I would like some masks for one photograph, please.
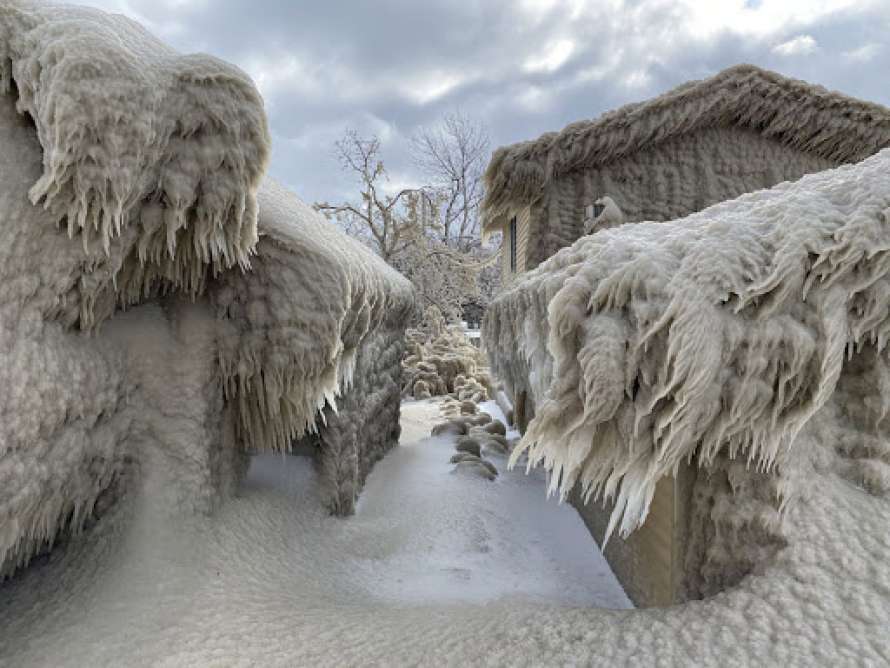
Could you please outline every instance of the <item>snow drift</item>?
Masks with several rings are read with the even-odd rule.
[[[84,9],[5,1],[0,4],[0,236],[0,491],[0,573],[12,571],[67,530],[76,532],[139,480],[170,497],[177,509],[208,510],[232,489],[245,470],[245,451],[288,449],[294,439],[323,426],[318,413],[355,385],[379,393],[380,409],[373,415],[350,403],[353,421],[383,433],[370,458],[354,439],[339,455],[322,446],[323,457],[353,464],[330,483],[330,507],[347,512],[371,463],[397,439],[401,323],[413,297],[407,282],[271,180],[261,183],[270,147],[262,100],[247,75],[210,56],[177,54],[126,18]]]

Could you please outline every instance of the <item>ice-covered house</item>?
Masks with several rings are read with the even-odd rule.
[[[265,175],[270,140],[262,101],[252,81],[241,71],[209,56],[177,54],[127,18],[87,9],[3,1],[0,14],[0,576],[14,570],[69,532],[77,532],[125,495],[143,496],[165,512],[206,512],[232,492],[246,468],[248,451],[286,450],[299,438],[311,438],[327,490],[324,501],[334,513],[349,514],[369,468],[398,438],[400,364],[405,315],[414,297],[408,282]]]
[[[627,642],[609,656],[628,660],[654,652],[670,664],[810,665],[887,663],[890,649],[882,634],[890,604],[890,431],[887,416],[890,411],[890,148],[873,157],[739,197],[675,221],[625,225],[584,237],[513,282],[489,307],[485,323],[495,373],[509,379],[533,367],[541,401],[514,459],[525,453],[550,471],[552,489],[566,496],[573,490],[611,498],[611,543],[642,531],[657,502],[659,481],[691,462],[690,497],[684,509],[685,541],[675,554],[683,569],[681,600],[706,599],[646,612],[654,626],[643,646],[622,632],[597,638],[603,646]],[[653,567],[646,553],[628,551],[626,567],[640,575]]]
[[[671,221],[725,200],[807,174],[865,158],[890,143],[890,110],[749,65],[738,65],[705,80],[689,82],[649,101],[627,105],[592,120],[577,122],[533,140],[497,149],[485,174],[484,232],[503,232],[502,272],[504,285],[579,238],[589,229],[601,229],[626,221]],[[610,197],[618,210],[601,210]]]
[[[559,133],[497,150],[486,173],[485,229],[504,231],[505,276],[515,287],[493,305],[484,332],[494,369],[513,398],[518,425],[524,430],[539,411],[555,381],[552,356],[547,351],[547,301],[568,275],[542,271],[527,280],[521,272],[535,267],[588,232],[600,232],[629,221],[671,221],[742,194],[867,157],[890,144],[890,110],[744,64],[703,81],[688,83],[652,101],[627,106],[593,121],[572,124]],[[690,540],[697,528],[688,524],[697,480],[696,468],[678,460],[674,470],[647,489],[647,521],[628,537],[612,537],[605,554],[633,600],[644,605],[673,603],[688,596]],[[568,495],[599,542],[603,542],[614,506],[585,502],[580,485]],[[549,439],[575,428],[570,417],[566,416],[549,424]],[[627,395],[636,398],[640,382],[628,379]],[[521,309],[529,309],[516,325],[507,322],[505,313],[518,317]],[[591,221],[590,204],[607,204]],[[635,253],[639,263],[652,262],[643,251]],[[609,345],[590,332],[592,346]],[[562,252],[578,254],[585,246],[577,245]],[[633,354],[651,352],[651,342]],[[548,266],[566,261],[557,255]],[[593,305],[581,307],[583,312],[597,311]],[[591,379],[590,392],[602,381]],[[606,363],[594,355],[589,363]],[[642,321],[632,320],[631,326],[642,327]],[[650,401],[668,401],[659,394]],[[602,292],[620,286],[603,285]]]
[[[616,529],[623,534],[642,523],[658,479],[689,457],[698,465],[687,560],[692,603],[636,611],[553,606],[513,597],[476,604],[382,605],[381,596],[361,596],[352,578],[330,602],[295,596],[289,583],[315,570],[315,562],[294,570],[292,544],[274,521],[259,535],[250,530],[265,518],[249,512],[230,553],[214,551],[215,526],[176,554],[224,570],[199,583],[200,602],[167,594],[181,578],[155,580],[149,567],[123,592],[159,591],[144,619],[118,618],[121,570],[104,570],[121,555],[102,539],[37,577],[3,590],[0,660],[4,665],[357,664],[878,666],[890,664],[890,531],[890,450],[887,343],[890,337],[890,149],[872,158],[728,201],[678,221],[623,226],[583,238],[520,278],[494,303],[487,326],[497,338],[496,363],[507,378],[530,359],[546,397],[523,445],[555,473],[554,483],[565,490],[577,481],[616,496]],[[342,394],[348,376],[374,390],[361,396],[370,407],[384,406],[389,385],[373,370],[395,367],[399,314],[409,296],[406,284],[343,239],[261,174],[267,147],[260,99],[243,73],[205,56],[180,57],[119,16],[0,0],[0,483],[0,548],[15,561],[57,533],[100,514],[107,522],[132,519],[115,500],[131,494],[173,506],[140,508],[140,514],[208,507],[236,480],[243,444],[260,448],[312,420],[326,390]],[[354,452],[327,460],[352,480],[367,459]],[[249,590],[232,593],[226,569],[253,569]],[[240,550],[258,535],[275,537],[280,551]],[[135,546],[164,551],[150,530]],[[177,570],[178,559],[147,562]],[[562,578],[541,562],[541,577]],[[44,606],[22,606],[45,593]]]

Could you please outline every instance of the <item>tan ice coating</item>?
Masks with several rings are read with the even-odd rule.
[[[269,143],[260,99],[243,73],[205,56],[177,56],[126,19],[93,11],[0,1],[0,147],[0,559],[9,573],[53,539],[102,514],[90,537],[45,566],[60,577],[40,584],[25,570],[13,577],[0,604],[0,645],[14,664],[410,664],[881,665],[890,661],[890,497],[887,420],[890,372],[886,359],[890,300],[890,152],[727,202],[675,222],[627,224],[578,241],[517,282],[494,304],[486,329],[497,372],[508,381],[532,368],[538,414],[522,444],[566,488],[576,479],[619,500],[613,526],[626,533],[644,519],[654,480],[688,458],[702,468],[696,481],[690,592],[711,598],[665,609],[618,611],[543,606],[507,599],[484,604],[387,606],[367,596],[327,601],[287,565],[302,554],[280,549],[276,517],[250,515],[250,505],[220,504],[238,482],[247,448],[281,448],[312,425],[326,397],[344,395],[339,416],[326,409],[330,458],[322,462],[331,508],[347,513],[368,468],[397,436],[400,324],[411,296],[408,284],[272,182],[260,185]],[[167,499],[171,516],[216,509],[223,522],[200,534],[222,567],[235,564],[249,586],[237,606],[209,581],[183,601],[164,590],[176,620],[117,634],[80,612],[93,564],[114,565],[115,534],[133,513],[114,510],[138,481],[150,498]],[[865,106],[850,109],[849,123],[862,127],[862,144],[822,142],[830,159],[856,160],[887,126],[870,127]],[[521,168],[505,182],[532,191],[560,160]],[[257,564],[255,535],[269,536],[268,552],[282,558]],[[36,635],[58,619],[78,618],[72,630]],[[309,568],[329,573],[336,554]]]

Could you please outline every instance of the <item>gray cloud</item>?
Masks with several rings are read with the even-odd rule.
[[[183,52],[208,51],[240,66],[256,79],[266,99],[274,141],[272,172],[307,200],[338,199],[352,187],[332,156],[332,145],[347,126],[380,136],[394,182],[417,181],[406,151],[407,138],[422,125],[433,123],[445,112],[458,108],[486,123],[494,146],[528,139],[630,102],[649,98],[687,80],[705,77],[735,63],[748,62],[866,99],[890,105],[890,95],[881,75],[890,70],[890,48],[884,45],[890,29],[890,5],[880,0],[727,0],[718,4],[687,0],[609,0],[573,1],[529,0],[313,2],[217,0],[85,0],[90,4],[131,16]]]

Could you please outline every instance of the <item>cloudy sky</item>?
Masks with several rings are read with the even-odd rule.
[[[79,0],[84,3],[130,15],[182,52],[206,52],[233,62],[253,76],[266,100],[274,142],[272,173],[309,201],[341,199],[356,190],[333,156],[333,143],[347,127],[380,137],[393,186],[420,183],[406,151],[409,137],[424,125],[434,124],[448,111],[460,110],[485,124],[494,147],[528,139],[627,103],[653,97],[684,81],[706,77],[730,65],[747,62],[890,106],[890,0],[375,0],[344,2],[340,0]]]

